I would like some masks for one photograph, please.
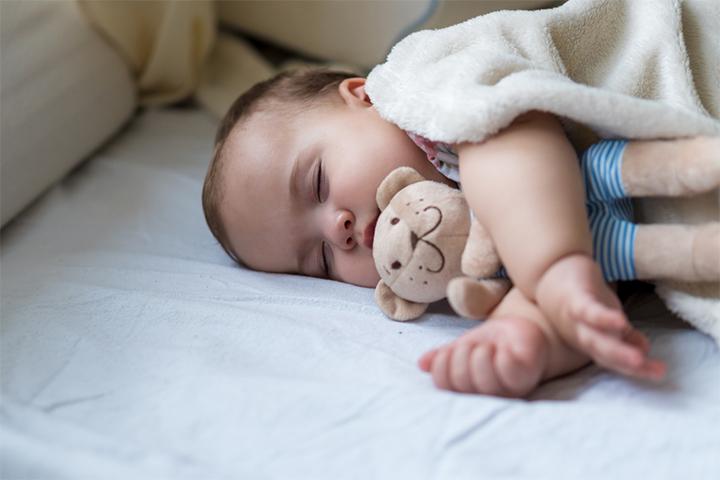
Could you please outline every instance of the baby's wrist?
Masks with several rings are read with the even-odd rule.
[[[536,290],[536,301],[541,310],[556,327],[563,337],[568,338],[568,329],[572,330],[573,325],[566,325],[560,320],[570,318],[562,309],[567,304],[566,300],[568,287],[568,279],[577,278],[578,272],[583,272],[580,277],[603,275],[600,267],[594,260],[592,256],[584,252],[574,252],[558,259],[546,269],[538,282]]]
[[[566,269],[585,268],[597,269],[600,272],[600,268],[590,253],[579,251],[567,254],[559,258],[549,265],[540,276],[535,289],[536,294],[535,298],[540,304],[540,299],[543,295],[545,290],[555,284],[560,284],[565,273]]]

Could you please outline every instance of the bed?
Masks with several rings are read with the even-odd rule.
[[[374,305],[372,290],[313,278],[252,272],[233,266],[205,228],[199,201],[202,176],[207,164],[215,120],[197,109],[149,110],[138,115],[119,137],[66,178],[2,232],[2,456],[5,478],[492,478],[669,478],[719,478],[720,355],[712,339],[671,318],[652,295],[635,295],[627,308],[652,341],[654,354],[669,361],[669,376],[662,385],[643,384],[591,367],[543,386],[529,400],[511,400],[438,391],[414,363],[424,350],[455,337],[473,324],[455,316],[442,304],[419,322],[399,323],[388,321]]]
[[[197,107],[136,109],[132,86],[120,60],[79,24],[68,21],[52,32],[65,42],[37,41],[45,49],[41,59],[2,70],[2,151],[3,203],[11,206],[0,235],[0,476],[4,479],[176,479],[180,478],[337,479],[592,478],[720,479],[720,351],[713,340],[672,316],[653,293],[637,291],[625,303],[635,324],[652,339],[653,355],[668,361],[668,378],[660,385],[636,382],[591,366],[544,385],[528,399],[514,400],[439,391],[415,363],[424,351],[455,338],[476,323],[456,317],[445,303],[436,305],[421,320],[409,323],[389,322],[375,305],[372,290],[320,279],[249,271],[232,264],[205,227],[200,202],[201,185],[218,120]],[[63,19],[58,2],[31,4],[31,14],[19,19],[2,8],[3,35],[11,24],[30,35],[42,18]],[[54,105],[44,112],[76,112],[21,118],[8,118],[9,97],[18,104]],[[12,42],[3,36],[3,61],[30,45],[20,33]],[[45,87],[58,81],[69,88],[54,90]],[[42,7],[55,9],[51,17],[40,15]],[[67,48],[70,53],[48,54],[52,48]],[[82,61],[92,61],[96,68],[82,69]]]

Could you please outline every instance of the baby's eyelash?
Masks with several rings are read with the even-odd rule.
[[[318,202],[322,202],[320,197],[321,193],[322,169],[322,161],[319,161],[318,168],[317,178],[316,183],[316,197],[318,201]]]

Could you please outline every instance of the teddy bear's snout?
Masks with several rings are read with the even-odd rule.
[[[424,208],[423,212],[433,211],[437,212],[437,218],[435,223],[426,231],[421,235],[416,234],[413,230],[410,230],[410,242],[412,251],[414,252],[419,242],[423,242],[436,251],[440,261],[439,267],[435,269],[431,268],[426,268],[427,271],[433,273],[438,273],[444,268],[445,260],[443,253],[434,243],[426,239],[427,236],[438,228],[442,222],[443,216],[442,211],[436,206],[431,205]],[[400,268],[395,266],[396,261],[392,266],[393,269]]]

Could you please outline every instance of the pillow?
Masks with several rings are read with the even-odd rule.
[[[0,2],[0,46],[1,50],[0,81],[0,200],[1,226],[5,224],[40,194],[109,138],[131,117],[136,105],[135,87],[131,75],[124,62],[84,20],[75,2]]]

